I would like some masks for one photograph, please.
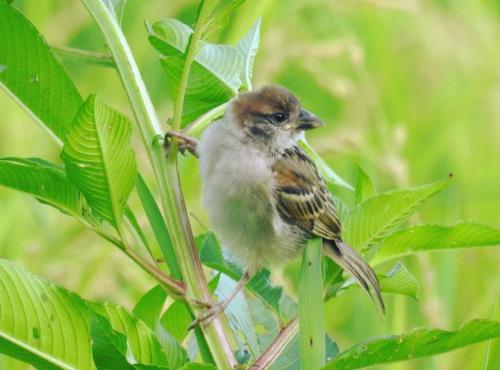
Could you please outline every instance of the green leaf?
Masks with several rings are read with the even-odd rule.
[[[95,96],[90,96],[86,101],[75,119],[73,126],[65,140],[62,156],[68,176],[85,196],[94,214],[118,228],[124,213],[128,197],[134,187],[136,174],[136,164],[130,141],[131,137],[131,128],[130,123],[125,117],[101,103]]]
[[[382,293],[389,293],[405,295],[409,296],[417,300],[419,286],[416,279],[406,267],[402,263],[398,262],[388,273],[384,274],[377,274],[380,284]]]
[[[197,236],[196,241],[200,251],[200,257],[203,264],[227,275],[237,282],[242,276],[242,272],[238,267],[231,263],[223,256],[221,248],[213,232],[208,232]],[[279,302],[283,294],[281,287],[273,286],[270,280],[270,273],[267,269],[262,269],[249,281],[246,287],[273,309],[276,313],[280,312]]]
[[[129,354],[127,356],[134,359],[134,364],[139,363],[143,365],[149,365],[169,367],[169,363],[167,359],[168,354],[161,345],[155,333],[143,322],[123,308],[110,303],[92,302],[88,302],[94,312],[108,319],[113,330],[123,334],[127,339],[127,345]]]
[[[120,332],[127,337],[127,344],[131,354],[136,362],[148,365],[167,366],[166,356],[154,334],[145,324],[120,307],[108,303],[86,302],[75,294],[42,279],[5,260],[0,260],[0,352],[9,356],[31,364],[38,369],[76,369],[80,370],[95,369],[92,357],[90,326],[94,312],[110,320],[113,330]]]
[[[239,292],[230,302],[225,312],[239,348],[248,348],[255,358],[260,354],[260,351],[254,326],[252,319],[250,310],[243,292]],[[228,297],[235,288],[237,283],[226,275],[222,275],[216,290],[219,302]]]
[[[113,329],[108,319],[98,314],[93,314],[91,324],[92,351],[94,362],[98,370],[114,370],[118,369],[131,370],[169,370],[169,368],[164,366],[147,364],[138,364],[128,345],[127,337],[121,333]]]
[[[220,7],[216,8],[212,11],[208,21],[204,28],[204,39],[208,38],[210,33],[211,35],[226,26],[232,13],[247,0],[229,0],[227,3]],[[213,1],[214,8],[218,1]]]
[[[94,362],[98,370],[113,370],[117,369],[132,370],[134,369],[126,359],[127,351],[127,338],[122,334],[113,330],[108,320],[100,315],[93,315],[91,325],[92,351]]]
[[[5,260],[0,260],[0,352],[9,356],[31,364],[38,369],[95,369],[92,361],[88,317],[88,307],[82,299],[66,290],[41,279]]]
[[[163,351],[167,354],[168,364],[170,369],[175,370],[181,367],[189,360],[186,350],[182,347],[168,331],[164,329],[160,323],[158,323],[155,330],[156,336],[159,340]]]
[[[323,257],[322,262],[323,280],[325,295],[325,301],[330,299],[337,295],[338,291],[341,289],[344,282],[345,281],[342,275],[342,268],[335,263],[331,258],[327,257]]]
[[[62,167],[56,165],[39,159],[9,158],[4,158],[0,160],[0,184],[29,194],[35,197],[43,203],[48,204],[56,208],[65,213],[81,219],[87,214],[85,202],[79,191],[66,176]]]
[[[449,184],[449,178],[423,186],[406,189],[400,189],[373,196],[362,203],[352,208],[344,222],[342,235],[344,240],[349,244],[357,249],[361,249],[378,242],[404,223],[428,198],[444,189]]]
[[[14,8],[10,6],[4,1],[0,1],[0,86],[8,93],[56,140],[61,143],[72,124],[73,119],[82,103],[82,98],[60,62],[50,49],[45,40],[28,20]]]
[[[437,329],[417,329],[408,334],[381,338],[375,338],[359,343],[341,354],[323,368],[325,370],[344,370],[357,369],[375,365],[431,356],[491,339],[500,337],[500,322],[489,320],[472,320],[456,331],[448,331]]]
[[[147,251],[149,255],[155,260],[159,259],[160,253],[159,248],[152,249],[147,237],[144,231],[131,208],[127,206],[125,209],[125,216],[131,228],[129,231],[135,234],[141,242],[143,246]]]
[[[273,315],[271,310],[267,307],[259,300],[250,298],[247,300],[250,309],[261,352],[265,351],[276,337],[280,331],[281,327]],[[284,348],[279,356],[268,369],[273,370],[301,370],[299,357],[300,347],[300,342],[299,337],[296,333],[288,344]],[[329,360],[337,355],[339,351],[337,345],[332,341],[330,337],[325,336],[326,350],[326,360]]]
[[[182,122],[185,123],[190,122],[203,114],[227,101],[238,92],[241,82],[240,76],[243,69],[243,58],[239,51],[228,45],[218,45],[201,42],[200,48],[194,60],[190,74],[185,96],[184,108]],[[178,90],[185,60],[184,54],[193,30],[181,22],[174,19],[167,18],[155,23],[152,27],[148,26],[150,43],[164,56],[161,61],[171,91],[175,97]]]
[[[182,280],[182,277],[170,236],[166,227],[163,216],[156,202],[143,177],[139,174],[137,177],[136,188],[147,217],[152,228],[153,232],[162,252],[171,274],[175,279]]]
[[[259,46],[260,40],[260,36],[261,18],[259,17],[255,22],[252,27],[248,32],[238,43],[236,47],[238,51],[242,54],[243,58],[243,67],[241,79],[243,82],[243,89],[248,90],[252,90],[252,82],[253,68],[254,62]]]
[[[188,334],[188,328],[191,323],[194,319],[189,310],[185,302],[179,301],[174,301],[168,308],[163,315],[160,321],[162,325],[177,341],[182,342]]]
[[[221,272],[229,276],[235,280],[239,280],[242,275],[241,271],[235,266],[229,263],[224,257],[220,246],[213,232],[207,232],[196,237],[196,243],[199,249],[200,257],[204,265]]]
[[[416,279],[406,267],[402,263],[398,262],[388,273],[382,274],[376,274],[380,283],[381,291],[384,293],[405,295],[417,299],[418,291],[418,284]],[[336,294],[348,288],[355,287],[359,287],[359,286],[354,279],[349,279],[337,289]]]
[[[362,168],[358,166],[358,173],[355,188],[355,200],[356,204],[361,203],[370,197],[376,194],[374,187],[369,177]]]
[[[463,222],[451,227],[447,227],[438,225],[421,225],[411,226],[405,229],[397,231],[384,240],[373,260],[373,264],[379,264],[389,259],[414,253],[475,247],[479,247],[500,245],[500,230],[487,225],[475,222]]]
[[[143,295],[139,301],[138,301],[133,310],[133,314],[147,324],[150,329],[155,330],[156,323],[160,318],[161,311],[167,297],[167,294],[161,285],[156,285]]]

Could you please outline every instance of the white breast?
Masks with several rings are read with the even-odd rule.
[[[202,136],[199,151],[202,177],[204,184],[204,201],[209,217],[211,225],[225,248],[229,250],[237,262],[244,267],[254,270],[264,266],[274,265],[296,254],[298,239],[297,230],[282,221],[273,204],[273,192],[274,182],[271,170],[272,158],[252,145],[242,144],[241,132],[223,119],[209,126]]]

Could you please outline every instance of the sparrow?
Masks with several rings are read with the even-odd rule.
[[[319,173],[315,164],[298,145],[297,141],[302,132],[323,126],[323,121],[302,107],[296,96],[286,88],[272,85],[237,95],[229,104],[223,117],[208,127],[202,135],[199,143],[179,133],[167,134],[179,138],[182,149],[187,149],[199,157],[202,181],[204,185],[204,203],[212,228],[232,257],[246,272],[233,293],[218,307],[219,311],[225,309],[228,303],[255,273],[264,267],[272,269],[301,253],[307,240],[312,237],[322,238],[323,253],[352,275],[384,312],[384,305],[378,280],[373,270],[357,251],[343,241],[341,235],[341,226],[332,197]],[[214,315],[216,309],[206,315]]]

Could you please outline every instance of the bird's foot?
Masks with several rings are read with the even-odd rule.
[[[186,151],[188,151],[195,156],[198,157],[198,153],[197,151],[198,145],[198,141],[194,138],[177,131],[168,131],[165,136],[164,147],[168,154],[170,148],[171,138],[174,137],[178,139],[179,145],[179,151],[184,155]]]
[[[205,312],[200,315],[190,324],[188,329],[190,330],[192,329],[201,323],[205,324],[205,325],[209,323],[223,313],[227,307],[230,302],[226,299],[211,306]]]
[[[201,323],[207,324],[224,312],[228,305],[245,286],[250,279],[250,274],[247,272],[245,272],[241,279],[227,297],[223,300],[215,304],[211,305],[206,305],[207,311],[199,316],[190,324],[189,329],[191,329]]]

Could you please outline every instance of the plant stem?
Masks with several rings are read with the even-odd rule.
[[[322,274],[321,267],[322,245],[321,240],[317,239],[308,243],[304,251],[302,263],[298,290],[299,295],[300,352],[301,370],[316,370],[322,368],[325,363],[326,354],[325,341],[325,324]]]
[[[67,47],[51,47],[51,49],[57,53],[61,58],[79,62],[111,68],[115,68],[116,66],[114,60],[112,56],[108,54],[85,50]]]
[[[113,237],[98,229],[89,226],[92,230],[105,239],[116,246],[130,258],[146,272],[162,284],[170,294],[178,299],[185,299],[186,293],[186,287],[183,283],[168,276],[147,261],[134,250],[125,246],[121,241]]]
[[[200,117],[191,123],[182,130],[184,134],[191,136],[198,136],[204,130],[216,119],[220,118],[224,114],[228,104],[227,102],[216,107],[204,114]]]
[[[171,156],[166,160],[159,139],[163,136],[157,116],[129,46],[116,20],[111,14],[102,0],[82,0],[101,30],[113,55],[119,74],[133,110],[143,142],[147,151],[158,185],[163,210],[167,228],[170,234],[179,264],[187,289],[187,294],[198,301],[213,303],[196,249],[183,198],[177,168],[177,141],[173,140]],[[228,338],[219,319],[216,319],[206,326],[201,327],[218,369],[231,369],[236,363]],[[179,94],[182,98],[177,99],[177,120],[176,125],[180,125],[179,104],[183,104],[183,97],[189,74],[189,70],[184,78],[184,90],[180,89]],[[196,305],[192,305],[193,312],[197,315],[201,313],[203,308]],[[199,37],[201,31],[195,31],[191,40],[192,44],[195,34]],[[200,17],[205,16],[203,6],[200,10]],[[195,53],[194,49],[191,53],[192,58]]]
[[[275,339],[262,355],[260,356],[250,368],[250,370],[261,370],[266,369],[273,364],[273,363],[298,332],[298,317],[296,317],[288,323],[288,325],[283,328]]]

